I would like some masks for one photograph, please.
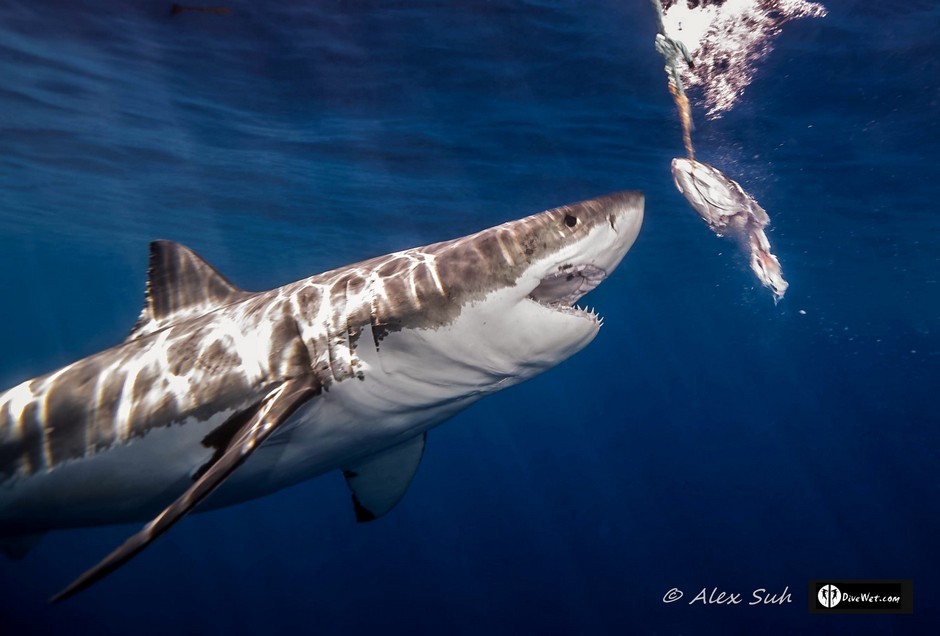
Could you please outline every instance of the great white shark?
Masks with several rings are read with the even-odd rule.
[[[575,304],[615,269],[638,236],[643,216],[643,194],[624,192],[553,209],[457,239],[401,251],[316,275],[269,291],[253,293],[239,289],[194,252],[169,240],[151,243],[145,303],[139,319],[125,342],[47,374],[24,382],[0,395],[0,543],[11,556],[24,553],[41,534],[56,529],[149,520],[142,529],[53,598],[59,601],[88,586],[122,565],[204,500],[201,510],[245,501],[334,470],[342,471],[350,488],[357,521],[369,521],[386,513],[403,497],[423,455],[427,431],[483,397],[533,377],[567,359],[594,339],[603,323],[598,315]]]

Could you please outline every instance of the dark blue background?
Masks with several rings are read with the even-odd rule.
[[[136,525],[52,533],[22,562],[0,562],[0,633],[419,633],[662,634],[927,633],[940,622],[938,429],[940,225],[937,214],[940,144],[936,3],[827,0],[828,18],[789,23],[736,110],[711,123],[698,110],[698,154],[744,184],[773,217],[772,242],[792,286],[778,307],[756,282],[733,245],[713,236],[674,189],[667,164],[682,152],[679,126],[653,43],[655,16],[647,2],[227,2],[229,16],[186,13],[170,19],[168,2],[4,2],[0,11],[0,382],[4,388],[122,340],[142,302],[148,240],[162,237],[186,243],[247,289],[267,288],[372,255],[448,238],[549,207],[621,189],[643,189],[648,215],[639,240],[615,276],[590,296],[608,322],[590,348],[532,382],[485,400],[430,434],[425,460],[407,496],[395,511],[374,524],[357,527],[341,476],[331,475],[237,507],[188,518],[128,566],[72,601],[48,608],[44,600],[122,541]],[[808,579],[826,577],[915,579],[914,616],[810,616],[805,602]],[[661,597],[673,586],[692,596],[713,585],[730,592],[789,588],[794,602],[783,607],[665,605]]]

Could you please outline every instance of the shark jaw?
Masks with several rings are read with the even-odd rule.
[[[487,333],[474,339],[479,352],[488,352],[486,364],[519,381],[553,367],[583,348],[594,339],[603,323],[601,317],[592,309],[578,305],[580,300],[604,281],[617,267],[636,239],[642,223],[643,197],[638,193],[621,193],[560,208],[507,224],[521,246],[533,246],[535,252],[518,274],[515,283],[475,308],[479,323],[488,325]]]
[[[529,298],[539,304],[554,311],[595,322],[598,328],[603,325],[603,319],[593,309],[576,304],[580,299],[598,286],[607,278],[607,272],[595,266],[587,264],[578,266],[568,265],[561,266],[558,272],[542,279],[538,286],[529,294]]]
[[[533,266],[530,274],[537,279],[525,299],[538,306],[545,315],[542,320],[549,324],[562,318],[566,329],[572,339],[579,339],[578,334],[588,335],[591,340],[603,324],[603,319],[592,307],[579,305],[579,301],[601,284],[616,267],[635,241],[642,222],[643,198],[636,193],[625,193],[568,207],[571,212],[564,215],[565,226],[586,231],[573,236],[543,262]]]

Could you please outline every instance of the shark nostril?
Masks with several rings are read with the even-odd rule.
[[[565,216],[564,223],[565,221],[566,226],[570,228],[576,226],[578,221],[576,217],[569,214]]]

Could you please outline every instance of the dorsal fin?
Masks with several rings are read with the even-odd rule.
[[[151,241],[145,301],[141,314],[127,339],[129,341],[145,336],[176,322],[202,315],[216,308],[246,297],[248,293],[233,285],[214,268],[197,254],[185,246],[166,240]]]

